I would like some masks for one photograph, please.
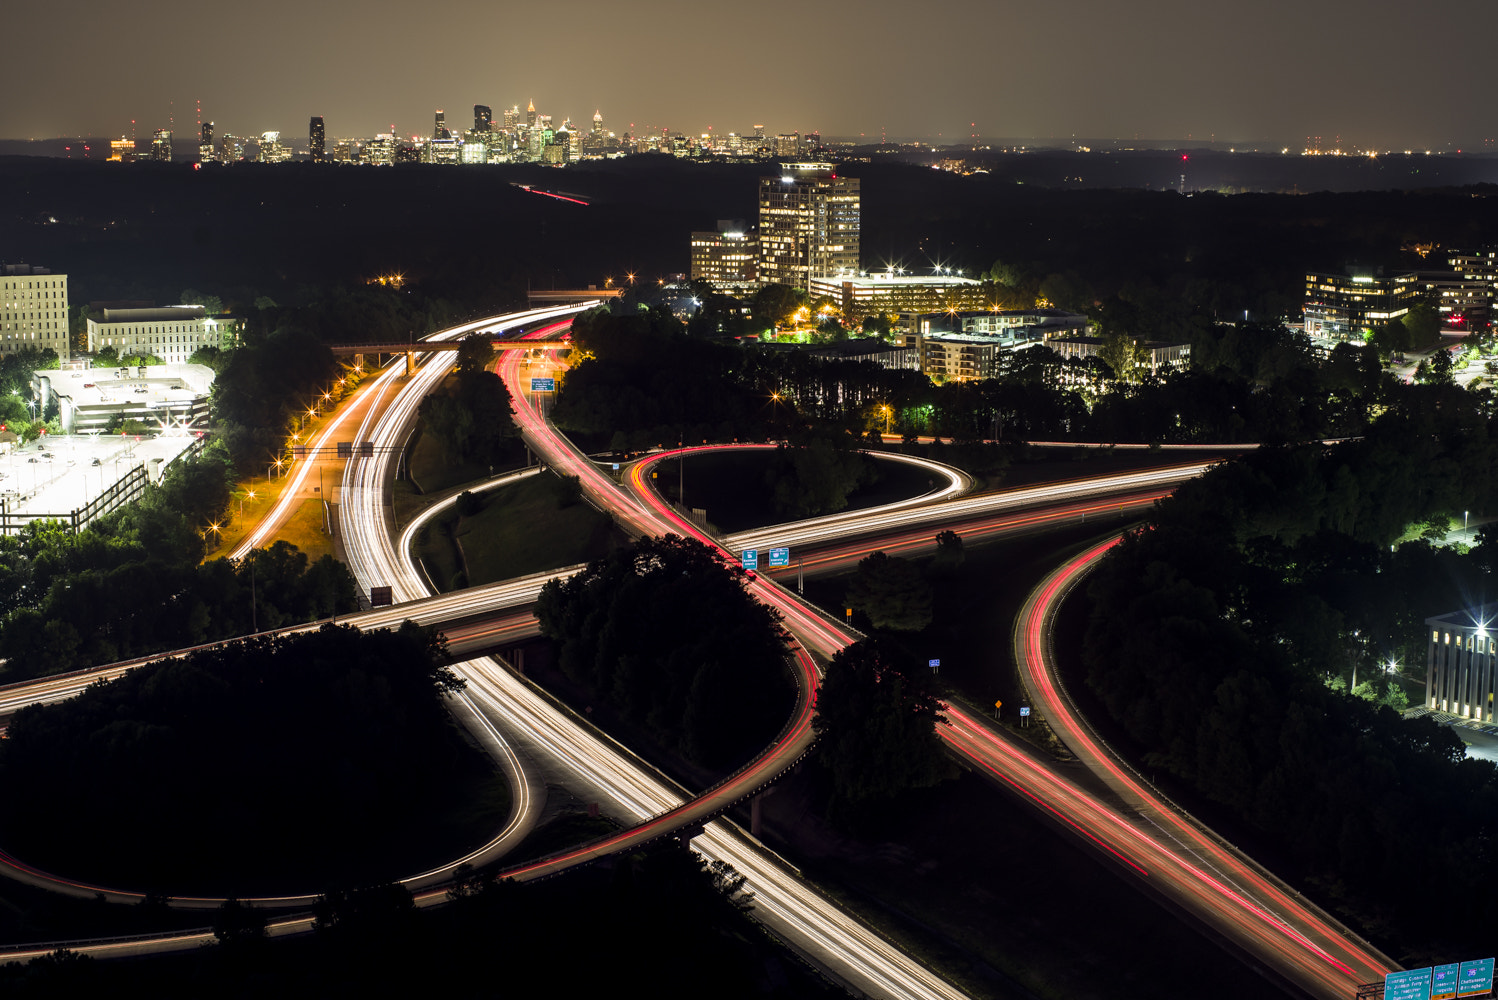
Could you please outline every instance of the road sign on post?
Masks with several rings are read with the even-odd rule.
[[[928,659],[928,666],[935,674],[938,670],[940,665],[940,659]]]
[[[757,570],[758,566],[758,549],[747,549],[742,551],[741,556],[742,567],[746,570]]]
[[[1019,710],[1020,717],[1029,717],[1031,714],[1031,708],[1028,706],[1021,706]]]
[[[553,392],[555,389],[555,379],[550,377],[534,377],[530,379],[531,385],[531,392]]]
[[[770,568],[787,567],[790,562],[790,551],[788,547],[770,548],[768,564]]]
[[[1393,972],[1386,974],[1384,1000],[1430,1000],[1432,969],[1428,967],[1421,969]]]
[[[393,605],[393,591],[391,586],[380,586],[378,587],[371,587],[370,594],[370,603],[372,607],[380,607]]]
[[[1495,966],[1495,958],[1480,959],[1460,963],[1458,997],[1478,996],[1486,996],[1492,992]]]

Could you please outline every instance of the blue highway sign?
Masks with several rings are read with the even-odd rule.
[[[769,549],[769,559],[768,564],[770,568],[785,567],[789,565],[790,559],[790,552],[789,548],[783,547]]]

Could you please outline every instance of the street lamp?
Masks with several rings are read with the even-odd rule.
[[[247,491],[239,496],[239,513],[241,524],[243,520],[243,507],[245,499],[255,500],[255,493],[252,491]]]
[[[887,436],[890,432],[892,413],[892,408],[887,404],[880,406],[886,417],[886,426],[885,433]]]

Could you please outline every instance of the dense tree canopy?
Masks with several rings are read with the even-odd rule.
[[[1452,947],[1495,919],[1498,869],[1484,847],[1498,831],[1498,774],[1490,763],[1464,759],[1461,741],[1427,719],[1405,720],[1370,700],[1391,701],[1381,670],[1391,662],[1419,672],[1424,660],[1424,618],[1464,607],[1490,588],[1493,553],[1487,543],[1471,555],[1407,537],[1422,532],[1438,538],[1464,510],[1493,510],[1498,447],[1484,397],[1449,385],[1404,387],[1361,439],[1335,447],[1265,448],[1184,485],[1158,509],[1152,529],[1131,535],[1095,574],[1086,649],[1090,685],[1143,754],[1254,826],[1323,893],[1352,908],[1381,939],[1411,950]],[[1458,881],[1472,889],[1453,908],[1441,888]],[[1438,905],[1452,918],[1436,927],[1422,916]],[[1410,857],[1421,857],[1422,878],[1405,878]],[[1354,698],[1346,693],[1354,668],[1361,678]],[[1445,816],[1436,828],[1420,817]],[[1464,803],[1455,813],[1441,803]]]
[[[693,540],[669,535],[646,539],[595,562],[575,576],[546,584],[535,609],[544,634],[558,641],[560,669],[616,707],[628,720],[646,727],[687,758],[709,767],[723,768],[739,763],[769,743],[790,712],[794,690],[786,665],[785,636],[775,612],[756,601],[744,590],[744,570],[725,564],[715,550]]]
[[[409,624],[397,632],[368,632],[328,624],[315,633],[235,642],[133,670],[115,681],[94,686],[72,701],[25,709],[14,717],[0,753],[0,785],[7,803],[0,825],[6,848],[51,870],[171,893],[219,889],[288,878],[282,867],[295,867],[304,878],[320,864],[339,871],[338,855],[427,799],[434,775],[458,766],[463,744],[452,737],[441,697],[460,684],[446,667],[442,647],[428,633]]]
[[[954,765],[946,758],[936,726],[945,724],[928,672],[920,668],[911,656],[883,639],[867,639],[840,650],[828,666],[818,694],[818,713],[813,723],[820,737],[815,754],[832,779],[831,816],[839,822],[857,824],[887,807],[904,791],[932,786],[957,774]]]

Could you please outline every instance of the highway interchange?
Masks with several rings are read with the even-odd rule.
[[[680,830],[695,832],[694,850],[735,865],[755,894],[755,916],[839,981],[871,996],[954,997],[961,994],[818,893],[795,870],[718,816],[798,761],[810,746],[817,665],[858,636],[762,573],[749,582],[754,595],[779,611],[796,642],[795,661],[801,692],[795,711],[775,743],[741,771],[700,795],[681,789],[489,656],[463,660],[455,668],[468,684],[453,710],[506,770],[516,794],[510,820],[491,842],[464,858],[405,880],[423,906],[440,902],[458,865],[496,862],[528,833],[540,812],[548,781],[559,782],[616,817],[627,828],[615,837],[504,872],[517,879],[536,878]],[[960,706],[947,706],[942,734],[956,755],[1007,788],[1160,897],[1164,897],[1295,994],[1347,998],[1359,983],[1375,981],[1395,965],[1195,823],[1115,759],[1071,710],[1046,659],[1056,603],[1106,548],[1102,546],[1060,568],[1033,593],[1015,629],[1016,656],[1036,708],[1072,751],[1110,785],[1106,802],[1078,786],[1021,744],[1015,744]],[[971,540],[1107,513],[1142,509],[1203,467],[1199,465],[969,497],[964,476],[942,470],[942,487],[916,500],[718,539],[707,536],[649,489],[648,466],[675,453],[659,453],[629,468],[622,485],[571,446],[531,405],[521,368],[521,349],[503,352],[499,370],[510,389],[524,435],[546,464],[580,479],[590,499],[634,535],[674,532],[720,547],[734,561],[742,548],[819,546],[806,567],[815,573],[851,564],[876,547],[892,552],[929,548],[935,525],[952,527]],[[363,628],[386,627],[407,619],[442,626],[456,654],[514,645],[536,633],[528,607],[550,574],[432,597],[408,553],[417,522],[396,533],[386,489],[420,401],[444,377],[451,359],[438,354],[402,385],[396,364],[375,378],[323,432],[319,444],[350,437],[375,442],[375,455],[347,463],[338,518],[348,562],[362,586],[390,585],[398,604],[345,619]],[[0,690],[0,715],[28,703],[66,698],[88,683],[130,668],[135,662]],[[493,318],[442,332],[444,339],[531,326],[531,336],[553,334],[573,308]],[[126,900],[134,893],[74,883],[29,869],[18,859],[3,859],[14,876],[66,891]],[[196,946],[199,935],[99,944],[86,949],[105,955]],[[306,930],[305,917],[273,923],[273,935]],[[278,907],[305,906],[311,896],[262,901]],[[212,907],[221,901],[173,899],[174,905]],[[19,948],[3,957],[16,961],[39,951]],[[235,556],[270,537],[254,534]],[[295,481],[282,504],[300,499]]]

